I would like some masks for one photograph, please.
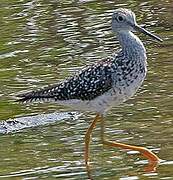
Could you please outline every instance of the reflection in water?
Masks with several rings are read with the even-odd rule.
[[[158,161],[153,162],[155,161],[151,162],[150,161],[146,167],[144,167],[144,172],[147,173],[152,173],[156,172],[156,168],[158,167],[159,163]],[[86,164],[86,169],[88,178],[92,180],[93,178],[94,180],[94,177],[92,173],[92,166],[88,164]]]
[[[144,168],[145,172],[156,172],[156,169],[159,164],[159,162],[157,161],[151,161],[153,162],[149,162],[148,165]]]
[[[95,0],[91,1],[19,1],[1,1],[1,26],[0,31],[1,35],[0,46],[1,50],[0,59],[1,60],[0,67],[0,120],[13,119],[17,116],[26,116],[26,114],[49,114],[52,112],[68,111],[63,107],[53,104],[35,104],[31,106],[20,105],[12,101],[17,92],[29,89],[36,89],[46,84],[55,83],[76,72],[83,66],[99,60],[112,54],[118,47],[116,39],[109,29],[109,23],[111,15],[115,8],[120,7],[127,7],[132,9],[137,16],[139,22],[145,22],[146,28],[152,31],[165,39],[164,44],[156,47],[153,42],[142,35],[138,34],[145,44],[147,48],[148,56],[148,75],[143,87],[138,92],[138,94],[125,104],[118,108],[115,108],[110,111],[106,119],[106,132],[108,138],[121,142],[141,145],[150,149],[166,161],[160,164],[155,173],[147,173],[142,170],[147,162],[139,160],[136,154],[131,155],[115,149],[103,149],[99,139],[100,130],[96,128],[93,135],[93,140],[91,148],[91,174],[94,179],[124,179],[132,178],[141,179],[145,178],[166,179],[171,179],[173,176],[172,170],[173,166],[172,156],[173,148],[172,141],[173,137],[172,114],[172,82],[173,54],[172,49],[173,45],[172,22],[172,1],[127,1],[121,0],[113,1],[99,1]],[[84,166],[83,157],[83,141],[86,130],[89,125],[87,115],[85,118],[81,117],[72,122],[64,121],[55,125],[43,126],[0,136],[0,177],[5,178],[2,175],[6,174],[6,177],[49,179],[58,178],[67,179],[87,179],[86,171]]]

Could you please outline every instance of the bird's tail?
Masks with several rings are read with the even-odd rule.
[[[43,101],[50,101],[52,100],[54,96],[53,97],[53,93],[49,92],[49,89],[47,88],[43,89],[38,90],[25,93],[20,94],[19,93],[16,97],[20,98],[16,100],[17,102],[26,103],[30,102]]]

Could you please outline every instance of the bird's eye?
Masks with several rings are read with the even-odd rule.
[[[117,20],[120,22],[124,21],[124,17],[123,16],[119,16],[118,15]]]

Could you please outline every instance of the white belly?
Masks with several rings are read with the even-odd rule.
[[[126,101],[132,96],[134,95],[137,90],[141,85],[144,79],[144,76],[143,78],[139,77],[129,86],[125,88],[123,87],[119,88],[115,87],[111,89],[106,93],[90,101],[84,101],[76,99],[69,100],[63,101],[57,101],[57,103],[63,105],[68,106],[74,110],[78,110],[95,112],[102,113],[102,114],[109,109],[114,106],[117,106],[122,103]]]

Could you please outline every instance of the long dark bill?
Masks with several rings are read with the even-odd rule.
[[[143,28],[138,25],[135,25],[134,28],[135,30],[147,35],[151,37],[151,38],[161,42],[163,41],[161,38],[155,35]]]

